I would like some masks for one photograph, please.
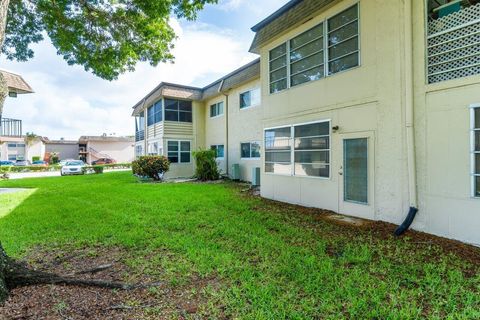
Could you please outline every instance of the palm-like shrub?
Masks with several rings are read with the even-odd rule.
[[[196,172],[195,174],[196,178],[202,181],[217,180],[220,178],[220,173],[216,159],[216,150],[200,150],[193,153],[195,159],[196,167]]]
[[[165,156],[143,156],[138,159],[132,162],[132,170],[134,174],[143,177],[147,177],[152,179],[158,181],[162,180],[163,176],[169,169],[170,164],[168,160]]]

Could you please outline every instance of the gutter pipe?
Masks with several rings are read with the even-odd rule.
[[[394,234],[398,236],[402,235],[410,226],[412,224],[418,210],[417,196],[417,187],[416,183],[417,179],[416,174],[414,122],[413,69],[413,37],[412,0],[405,0],[404,10],[405,22],[405,41],[404,45],[405,55],[405,122],[406,136],[407,158],[408,183],[409,199],[409,211],[403,223],[396,229]]]
[[[226,175],[229,176],[229,151],[228,153],[229,147],[229,113],[228,115],[229,109],[229,95],[223,92],[223,87],[225,79],[222,79],[218,89],[218,92],[225,96],[225,133],[226,137],[224,151],[225,166],[226,170]]]

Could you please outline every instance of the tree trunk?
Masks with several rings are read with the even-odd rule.
[[[4,43],[7,18],[8,8],[10,0],[0,0],[0,48],[2,48]],[[3,108],[5,100],[8,95],[8,89],[6,81],[2,73],[0,73],[0,121],[2,117]]]
[[[0,302],[4,301],[8,295],[8,290],[6,285],[5,276],[5,272],[7,265],[8,258],[0,242]],[[0,0],[0,48],[2,48],[5,36],[5,32],[7,17],[8,10],[9,0]],[[8,89],[5,78],[1,72],[0,75],[0,121],[1,121],[2,115],[4,102],[8,94]],[[1,128],[1,122],[0,123]]]

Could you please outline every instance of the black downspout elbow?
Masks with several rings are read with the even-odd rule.
[[[399,236],[409,229],[410,225],[412,224],[415,217],[418,211],[418,209],[414,207],[410,207],[408,214],[406,218],[402,224],[398,227],[397,228],[394,233],[396,235],[394,236]]]

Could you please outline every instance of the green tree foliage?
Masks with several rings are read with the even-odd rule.
[[[218,0],[60,0],[9,0],[4,44],[1,51],[8,59],[25,61],[33,57],[34,53],[30,45],[44,39],[44,34],[48,35],[57,51],[70,65],[82,65],[85,69],[104,79],[111,80],[116,79],[121,73],[134,70],[137,61],[147,61],[154,66],[161,62],[173,61],[172,48],[175,34],[168,22],[172,14],[179,18],[194,20],[199,12],[206,4],[217,3]]]
[[[194,158],[195,156],[196,170],[195,175],[197,179],[202,181],[217,180],[220,178],[220,173],[216,159],[216,151],[212,150],[201,150],[193,153]]]
[[[132,170],[134,174],[143,177],[147,177],[152,179],[158,181],[162,180],[163,176],[169,169],[170,164],[168,160],[165,156],[143,156],[138,159],[132,162]]]

